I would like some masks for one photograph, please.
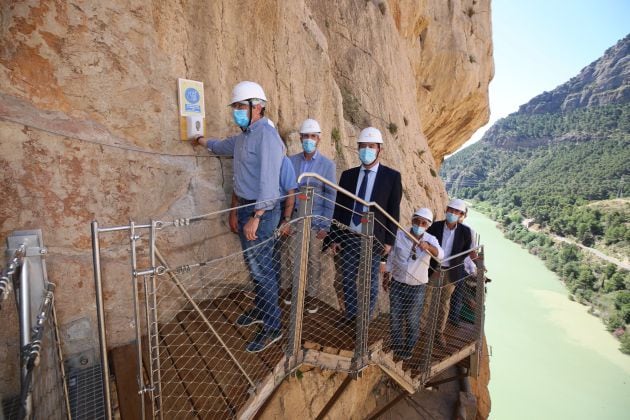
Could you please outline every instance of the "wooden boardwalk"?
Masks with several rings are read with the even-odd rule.
[[[282,339],[263,352],[253,354],[245,352],[245,346],[258,330],[260,324],[244,327],[234,326],[239,315],[253,306],[252,296],[244,291],[211,300],[202,301],[199,305],[205,316],[250,378],[256,385],[255,391],[248,380],[198,314],[190,308],[183,309],[170,322],[160,324],[159,329],[162,398],[161,412],[165,418],[228,419],[255,412],[285,375],[284,369],[285,358],[283,351],[287,343],[287,327],[289,323],[290,306],[281,304],[284,332]],[[335,321],[343,317],[341,312],[319,301],[319,310],[314,315],[305,311],[302,338],[305,350],[303,363],[318,365],[323,368],[348,367],[355,347],[354,324],[335,330]],[[368,346],[372,352],[372,360],[411,393],[418,384],[423,355],[427,354],[426,339],[422,338],[411,359],[403,363],[393,359],[387,344],[389,340],[389,316],[385,314],[371,322]],[[111,350],[115,374],[120,412],[122,420],[140,418],[140,399],[137,395],[135,345],[131,344]],[[471,324],[465,323],[458,328],[447,329],[447,348],[435,347],[431,357],[429,378],[465,358],[475,350],[474,329]],[[144,377],[148,377],[148,358],[144,357]],[[337,360],[337,365],[329,366]]]

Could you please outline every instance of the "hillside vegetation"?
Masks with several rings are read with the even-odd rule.
[[[626,270],[587,254],[574,245],[553,241],[551,234],[559,235],[627,262],[630,252],[630,203],[628,182],[630,178],[630,92],[628,54],[630,38],[626,37],[599,60],[583,70],[580,75],[553,91],[539,95],[515,113],[497,122],[479,142],[461,151],[445,161],[440,172],[451,195],[476,201],[479,208],[501,224],[508,238],[522,244],[539,257],[566,283],[572,298],[591,305],[593,313],[602,317],[608,328],[622,339],[622,351],[630,353],[630,333],[624,333],[630,320],[630,274]],[[609,101],[587,102],[581,107],[565,106],[571,98],[588,96],[585,89],[597,90],[602,98],[614,98]],[[592,79],[592,73],[607,73],[606,83]],[[581,78],[591,77],[590,83],[584,83]],[[523,225],[537,227],[535,232]],[[607,87],[612,93],[607,93],[601,86]]]

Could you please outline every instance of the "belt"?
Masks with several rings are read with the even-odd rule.
[[[254,199],[252,200],[247,199],[240,197],[237,196],[237,200],[240,205],[246,205],[255,203],[257,200]]]

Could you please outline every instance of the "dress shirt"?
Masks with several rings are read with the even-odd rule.
[[[445,222],[443,230],[442,242],[443,246],[442,246],[444,253],[444,259],[448,258],[451,256],[455,233],[456,227],[452,230],[448,228],[447,224]],[[450,260],[446,260],[448,261],[443,261],[441,265],[444,267],[450,267]]]
[[[297,181],[297,177],[293,166],[290,160],[287,156],[284,156],[281,166],[280,173],[280,195],[283,197],[289,194],[289,190],[297,190],[298,186]]]
[[[362,198],[367,202],[371,201],[371,197],[377,173],[380,163],[377,163],[376,165],[369,169],[362,166],[360,170],[355,191],[355,195],[358,196],[360,187],[367,170],[369,173],[369,175],[366,187],[365,197]],[[350,221],[350,228],[357,233],[361,233],[362,229],[361,224],[357,225]],[[366,212],[367,210],[366,206],[362,206],[362,212]]]
[[[280,169],[285,151],[285,147],[275,128],[269,122],[265,117],[250,125],[246,130],[239,134],[223,140],[213,139],[208,141],[207,149],[216,154],[234,156],[234,191],[238,197],[249,200],[256,200],[255,209],[271,210],[279,196],[280,186]]]
[[[395,243],[388,257],[386,267],[386,271],[391,272],[393,278],[399,282],[411,285],[427,284],[431,256],[428,252],[416,247],[416,260],[412,259],[412,248],[414,244],[408,236],[404,232],[398,229]],[[437,259],[442,259],[445,253],[440,246],[437,238],[426,232],[418,239],[436,247],[438,251]]]
[[[312,225],[315,229],[328,231],[332,217],[336,198],[336,190],[313,178],[303,178],[299,187],[306,185],[314,187],[314,198],[312,214],[316,216],[321,216],[312,219]],[[303,152],[290,156],[295,172],[298,176],[305,172],[313,172],[320,175],[332,183],[336,184],[336,168],[334,162],[322,155],[316,150],[313,156],[310,160],[305,159]],[[297,205],[294,213],[297,214]]]

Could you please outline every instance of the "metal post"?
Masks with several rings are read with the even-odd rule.
[[[21,376],[21,381],[22,387],[29,386],[28,381],[28,369],[26,361],[25,353],[29,348],[31,341],[31,301],[29,280],[28,273],[28,259],[25,257],[22,262],[19,281],[19,306],[20,342]],[[23,403],[23,409],[26,417],[30,417],[32,410],[32,395],[29,391]]]
[[[367,362],[368,335],[369,331],[371,283],[372,277],[372,256],[374,240],[373,232],[374,228],[374,212],[368,212],[363,216],[361,221],[362,225],[361,250],[358,270],[357,291],[357,298],[356,339],[355,352],[353,360],[353,369],[359,371],[364,367]]]
[[[483,257],[484,253],[483,246],[478,253],[479,257],[475,262],[477,266],[476,290],[475,303],[476,301],[475,322],[477,336],[476,349],[475,354],[471,355],[470,364],[470,376],[478,376],[480,360],[483,349],[483,343],[485,315],[485,266]]]
[[[112,419],[109,377],[109,366],[108,362],[106,334],[103,305],[103,299],[101,275],[100,260],[100,250],[98,222],[94,220],[91,224],[92,242],[93,260],[95,287],[97,317],[97,321],[99,334],[101,367],[103,376],[103,394],[105,406],[105,415],[107,420]]]
[[[150,311],[149,298],[145,289],[145,297],[147,312],[147,323],[150,363],[150,373],[149,377],[151,382],[152,395],[151,399],[152,405],[152,411],[154,418],[157,409],[159,412],[159,418],[162,419],[163,415],[161,408],[161,388],[160,365],[159,343],[158,332],[156,288],[156,273],[150,274],[150,292],[152,308]],[[150,239],[150,264],[152,269],[156,270],[156,221],[151,220]]]
[[[291,307],[288,343],[285,353],[287,357],[287,370],[290,371],[297,365],[297,359],[301,346],[301,339],[304,309],[310,241],[314,187],[308,186],[302,186],[301,192],[298,196],[299,202],[298,217],[302,220],[298,225],[297,237],[300,245],[296,258],[299,262],[299,266],[293,266]]]
[[[130,235],[131,257],[131,263],[132,285],[134,316],[136,339],[137,360],[138,376],[137,374],[138,392],[140,396],[141,410],[141,418],[144,420],[145,416],[145,409],[144,394],[145,390],[143,372],[142,350],[140,324],[140,309],[137,282],[137,264],[136,241],[140,238],[135,232],[135,225],[133,221],[130,221]]]

